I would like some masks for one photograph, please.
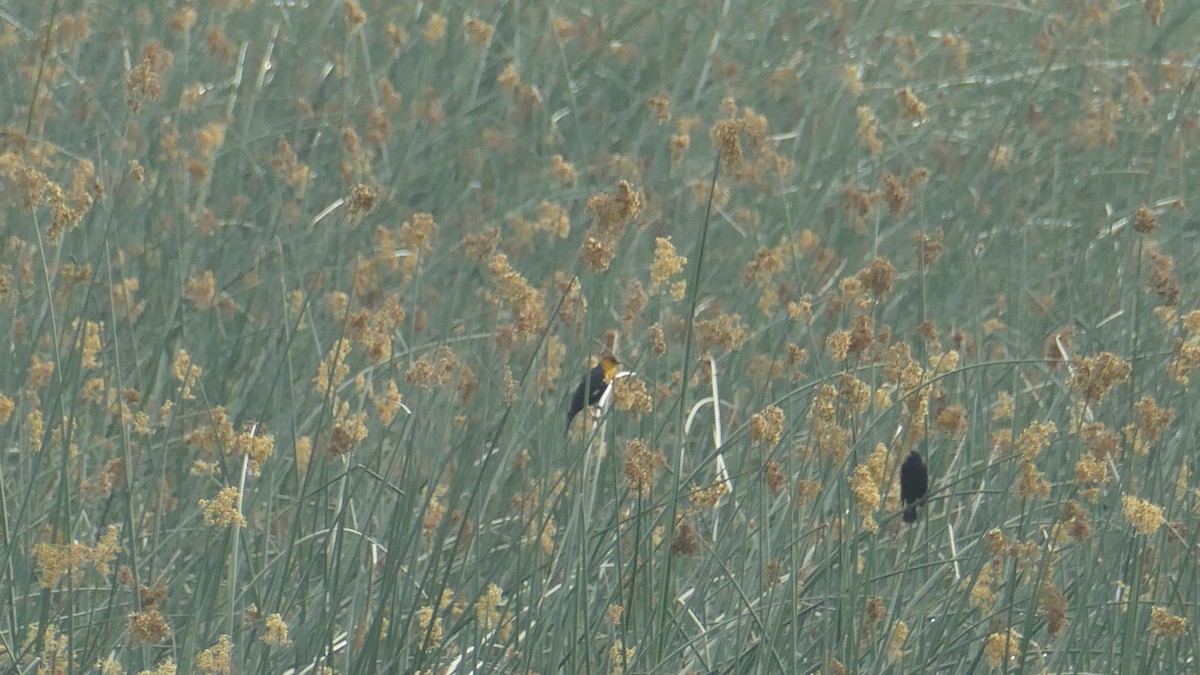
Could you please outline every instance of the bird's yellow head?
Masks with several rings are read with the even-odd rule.
[[[612,354],[605,354],[601,357],[599,365],[604,373],[605,382],[611,383],[618,372],[619,362]]]

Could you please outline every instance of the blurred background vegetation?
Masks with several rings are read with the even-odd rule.
[[[970,3],[829,0],[822,2],[498,3],[257,0],[158,3],[0,2],[0,327],[7,350],[0,376],[0,665],[6,672],[319,673],[1179,672],[1194,665],[1198,647],[1197,478],[1191,475],[1198,416],[1188,407],[1189,371],[1200,363],[1195,221],[1197,5],[1169,0]],[[563,432],[567,396],[606,349],[623,362],[610,400]],[[901,523],[896,469],[911,450],[924,455],[933,485],[914,526]]]

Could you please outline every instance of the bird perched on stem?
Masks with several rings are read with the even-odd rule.
[[[917,518],[917,503],[925,497],[928,490],[929,480],[927,468],[920,453],[912,449],[900,467],[900,494],[902,502],[906,507],[903,514],[903,520],[907,523],[914,523]]]
[[[594,406],[598,404],[617,374],[619,363],[617,359],[610,354],[604,354],[598,363],[582,380],[572,396],[567,414],[567,431],[575,416],[587,406]]]

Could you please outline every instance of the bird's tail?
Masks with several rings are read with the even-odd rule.
[[[918,516],[916,503],[904,509],[903,520],[906,523],[912,523],[916,521]]]

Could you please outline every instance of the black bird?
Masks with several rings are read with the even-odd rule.
[[[585,400],[587,406],[597,405],[617,374],[619,363],[617,359],[610,354],[604,354],[599,362],[582,380],[572,396],[567,414],[567,428],[568,432],[573,419],[585,406]]]
[[[899,471],[901,500],[906,507],[903,514],[903,520],[907,523],[914,523],[917,518],[917,503],[925,497],[928,491],[929,479],[927,468],[920,453],[912,449],[902,464]]]

